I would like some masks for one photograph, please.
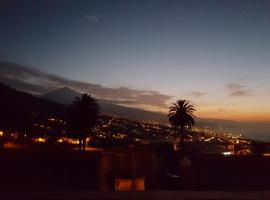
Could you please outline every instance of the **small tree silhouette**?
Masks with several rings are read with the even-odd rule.
[[[169,115],[168,113],[169,122],[174,128],[179,129],[180,129],[181,138],[180,143],[182,152],[183,151],[185,150],[184,147],[184,139],[186,136],[186,130],[187,130],[192,127],[195,123],[194,117],[195,119],[195,117],[193,113],[197,110],[194,109],[194,106],[185,100],[177,100],[176,102],[172,104],[173,105],[169,107]]]
[[[82,94],[81,99],[80,97],[76,97],[70,106],[69,111],[69,113],[67,121],[67,128],[69,133],[74,137],[79,139],[79,149],[81,150],[85,150],[86,144],[86,139],[87,135],[91,134],[93,130],[93,129],[96,125],[99,117],[100,107],[95,98],[90,95],[85,93],[86,94]]]

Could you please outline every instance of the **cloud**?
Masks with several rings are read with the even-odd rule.
[[[100,21],[100,18],[99,17],[95,15],[85,14],[84,16],[86,19],[96,23]]]
[[[237,91],[230,93],[230,96],[251,96],[250,92],[246,90],[240,90],[238,91]]]
[[[248,90],[245,88],[246,87],[240,84],[230,83],[226,85],[226,86],[229,91],[229,96],[235,97],[248,96],[252,96],[252,93]]]
[[[20,65],[8,62],[0,61],[0,81],[3,82],[12,87],[35,94],[43,94],[54,90],[58,88],[65,87],[69,87],[78,91],[82,92],[86,92],[94,96],[99,99],[113,100],[113,101],[126,104],[131,104],[134,106],[138,105],[153,106],[162,108],[166,108],[169,106],[165,103],[173,97],[171,96],[165,95],[155,91],[147,90],[140,90],[132,89],[125,87],[113,88],[105,87],[101,85],[72,80],[67,78],[43,72],[35,68]]]
[[[190,95],[196,97],[200,97],[205,95],[206,93],[198,91],[193,91],[189,92]]]
[[[228,113],[230,111],[228,109],[224,108],[220,108],[216,110],[216,112],[221,113]]]

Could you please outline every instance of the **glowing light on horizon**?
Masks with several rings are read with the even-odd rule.
[[[47,140],[44,138],[38,137],[40,138],[37,138],[33,141],[40,143],[45,143]]]

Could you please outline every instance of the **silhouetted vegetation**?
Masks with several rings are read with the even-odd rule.
[[[170,109],[169,112],[168,116],[170,124],[177,129],[180,129],[181,139],[181,147],[182,151],[184,146],[183,144],[184,142],[184,138],[186,135],[186,130],[187,130],[192,127],[195,123],[194,117],[195,118],[194,114],[193,113],[197,110],[195,110],[193,105],[189,103],[185,100],[177,100],[175,104],[174,102],[169,108]]]
[[[72,104],[70,106],[69,113],[67,121],[67,128],[69,132],[70,132],[72,136],[79,139],[79,145],[80,151],[83,146],[83,150],[85,150],[86,144],[86,136],[92,133],[92,129],[97,125],[97,122],[99,117],[100,107],[95,98],[88,94],[84,94],[80,97],[76,97]]]

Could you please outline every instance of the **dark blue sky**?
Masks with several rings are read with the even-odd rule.
[[[249,116],[256,115],[262,119],[270,117],[270,107],[268,103],[270,98],[270,83],[268,79],[270,72],[270,1],[227,0],[221,1],[192,0],[180,1],[147,1],[133,0],[114,1],[66,0],[60,1],[20,0],[16,1],[6,0],[0,2],[0,59],[34,67],[46,72],[89,83],[100,84],[106,87],[127,87],[132,89],[151,90],[170,96],[190,98],[200,106],[202,115],[209,114],[222,117],[222,109],[224,115],[240,119],[242,115]],[[258,100],[262,103],[258,108],[253,106]]]

